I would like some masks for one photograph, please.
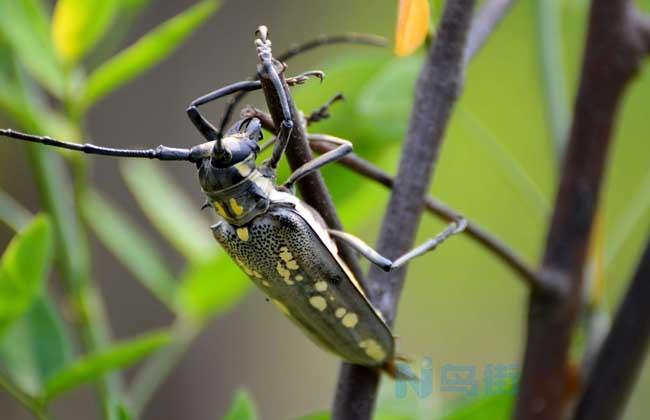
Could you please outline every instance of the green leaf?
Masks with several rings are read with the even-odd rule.
[[[90,191],[85,197],[83,205],[84,218],[104,245],[132,272],[139,281],[170,309],[174,309],[174,297],[176,289],[176,283],[166,262],[157,251],[155,246],[126,214],[115,207],[97,191]]]
[[[440,420],[483,420],[506,419],[510,417],[514,401],[514,392],[505,392],[497,394],[485,396],[474,399],[461,406],[440,418]]]
[[[325,411],[321,412],[312,413],[307,415],[301,416],[293,420],[330,420],[331,416],[329,412]]]
[[[170,55],[186,39],[210,16],[216,11],[220,3],[216,0],[203,0],[186,11],[169,20],[138,40],[136,43],[122,51],[99,67],[89,76],[87,88],[81,102],[81,110],[86,109],[98,100],[154,66]]]
[[[58,0],[55,7],[52,20],[52,34],[54,47],[59,57],[68,64],[73,65],[87,53],[103,36],[113,21],[118,5],[117,0]]]
[[[0,2],[0,36],[5,39],[22,64],[26,67],[30,74],[52,93],[60,98],[63,94],[65,79],[52,45],[50,34],[50,26],[47,12],[42,0],[5,0]]]
[[[47,381],[41,398],[45,401],[49,401],[61,393],[96,379],[108,372],[128,366],[148,356],[170,342],[172,336],[167,332],[157,332],[146,334],[137,338],[114,345],[103,352],[82,357],[54,375]]]
[[[228,412],[221,420],[256,420],[258,417],[255,405],[249,393],[245,390],[239,390],[235,395]]]
[[[38,216],[31,224],[17,235],[11,242],[4,253],[0,262],[0,339],[10,325],[24,314],[41,292],[52,258],[52,233],[48,219],[44,216]]]
[[[252,283],[228,256],[223,255],[205,262],[193,264],[183,276],[178,295],[180,307],[193,318],[200,320],[226,312],[239,302],[250,289]]]
[[[69,338],[66,333],[62,320],[56,311],[55,305],[49,297],[43,296],[36,300],[27,313],[13,324],[8,331],[0,348],[0,361],[13,381],[23,389],[31,394],[35,395],[41,392],[43,384],[52,374],[61,369],[69,362],[72,352]]]
[[[141,208],[166,239],[190,260],[207,260],[217,255],[217,244],[210,233],[209,224],[202,216],[199,210],[199,205],[193,206],[189,204],[190,199],[174,185],[174,183],[155,163],[142,160],[123,161],[121,168],[122,175]]]
[[[0,190],[0,221],[15,231],[19,231],[25,227],[33,217],[26,209],[4,191]]]

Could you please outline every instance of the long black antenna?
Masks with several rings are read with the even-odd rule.
[[[172,161],[186,161],[195,162],[196,158],[192,156],[191,149],[172,148],[160,145],[154,149],[140,149],[142,150],[108,148],[86,143],[82,144],[58,140],[47,136],[38,136],[24,133],[9,129],[0,129],[0,136],[28,142],[38,143],[50,146],[82,152],[88,154],[134,158],[143,158]]]
[[[295,45],[276,57],[278,61],[283,62],[316,48],[329,45],[344,43],[367,45],[381,47],[385,47],[388,42],[386,38],[371,34],[349,33],[334,35],[322,35],[314,39],[301,44]],[[224,132],[226,127],[231,119],[236,106],[244,97],[249,92],[240,91],[229,100],[219,127],[219,132]],[[252,79],[257,79],[257,75],[254,75]]]

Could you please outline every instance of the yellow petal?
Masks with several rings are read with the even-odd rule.
[[[406,56],[412,54],[424,42],[429,31],[430,19],[430,9],[429,0],[399,0],[397,25],[396,32],[395,54],[399,56]]]

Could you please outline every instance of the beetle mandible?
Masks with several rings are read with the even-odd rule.
[[[7,129],[0,130],[2,136],[86,153],[121,157],[184,161],[196,164],[200,185],[206,197],[206,206],[213,207],[220,219],[212,228],[213,236],[239,266],[282,312],[299,326],[318,345],[351,363],[378,368],[396,377],[408,376],[396,364],[395,339],[382,316],[369,301],[363,288],[339,255],[335,238],[347,244],[374,264],[387,271],[400,267],[410,260],[432,250],[450,236],[463,231],[465,220],[456,220],[438,235],[393,261],[381,255],[357,237],[345,232],[329,229],[317,212],[293,194],[293,185],[300,179],[326,165],[337,161],[352,151],[352,143],[326,135],[338,147],[298,167],[282,185],[276,184],[276,168],[283,155],[294,126],[287,96],[278,73],[278,63],[273,57],[266,27],[262,26],[257,29],[255,43],[260,64],[257,70],[271,81],[279,99],[283,115],[270,158],[258,167],[256,163],[262,137],[261,119],[249,116],[243,117],[222,134],[224,123],[217,129],[199,112],[199,106],[228,95],[262,89],[261,81],[255,80],[238,82],[216,90],[193,101],[187,110],[190,120],[207,141],[189,149],[162,146],[145,150],[116,149],[61,141],[48,137],[36,136]],[[301,84],[311,76],[323,77],[321,72],[309,72],[286,80],[289,85]],[[280,64],[280,73],[286,69],[286,65]]]

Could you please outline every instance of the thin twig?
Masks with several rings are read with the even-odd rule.
[[[542,276],[565,291],[557,296],[533,292],[530,298],[527,341],[515,418],[519,420],[555,420],[565,415],[574,396],[565,393],[568,353],[573,328],[581,303],[582,280],[592,224],[598,201],[601,182],[606,168],[606,159],[619,104],[628,83],[636,73],[645,50],[631,18],[632,2],[628,0],[595,0],[592,4],[583,65],[570,136],[541,270]]]
[[[487,249],[515,272],[530,288],[540,288],[544,286],[536,271],[520,256],[510,247],[492,234],[474,223],[468,220],[465,231],[467,235]],[[393,188],[394,180],[389,174],[370,162],[352,153],[341,159],[339,163],[356,172],[389,188]],[[438,200],[430,196],[425,196],[424,201],[426,210],[431,213],[448,221],[457,220],[460,214]],[[312,149],[319,153],[325,153],[336,148],[332,144],[319,141],[317,133],[309,136]]]
[[[484,45],[488,38],[494,31],[495,29],[514,4],[516,0],[487,0],[478,12],[475,17],[468,35],[467,44],[465,51],[464,60],[467,64]]]

